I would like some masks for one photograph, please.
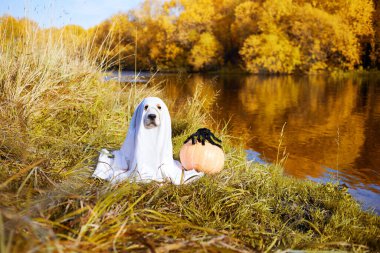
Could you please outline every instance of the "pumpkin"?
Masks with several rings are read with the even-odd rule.
[[[180,151],[180,160],[183,166],[187,170],[194,169],[199,172],[203,172],[207,174],[213,174],[217,173],[221,171],[223,167],[225,158],[223,150],[217,146],[211,144],[206,141],[203,146],[199,141],[192,145],[192,140],[188,140],[182,147]]]

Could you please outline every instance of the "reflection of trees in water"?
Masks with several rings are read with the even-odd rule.
[[[380,94],[379,87],[368,84],[366,80],[358,78],[337,79],[320,76],[301,77],[283,76],[272,77],[231,75],[218,77],[199,75],[185,76],[181,79],[174,78],[169,86],[170,98],[183,98],[194,93],[197,84],[204,84],[204,96],[212,97],[219,89],[221,91],[212,114],[216,119],[227,121],[231,116],[230,129],[233,134],[247,141],[247,148],[251,148],[261,153],[267,159],[273,162],[276,158],[278,143],[282,126],[286,121],[284,143],[290,155],[285,165],[287,173],[299,177],[321,177],[326,170],[322,167],[337,168],[337,157],[340,171],[349,175],[348,182],[352,184],[380,184],[380,172],[373,171],[380,166],[380,159],[378,153],[380,140],[375,131],[380,127],[380,97],[376,98],[376,94]],[[339,153],[337,142],[339,137]]]
[[[365,110],[357,108],[360,94],[359,90],[361,86],[360,82],[352,79],[338,80],[329,79],[322,77],[306,77],[297,80],[291,77],[279,77],[261,78],[253,76],[246,78],[245,82],[239,91],[239,99],[245,110],[249,115],[251,120],[247,120],[247,116],[237,117],[235,125],[246,128],[252,127],[255,139],[248,145],[255,149],[258,142],[260,152],[265,152],[269,147],[273,152],[265,154],[270,160],[274,160],[276,156],[275,152],[277,147],[282,124],[287,122],[284,143],[290,155],[285,166],[288,173],[299,177],[311,176],[320,177],[324,172],[323,166],[337,169],[337,162],[340,170],[344,169],[349,174],[358,175],[355,160],[359,157],[365,141],[365,126],[368,115],[368,106],[364,104]],[[337,142],[339,138],[339,153]],[[350,183],[359,183],[354,181]]]
[[[358,158],[357,156],[356,163],[357,167],[361,169],[359,172],[365,177],[369,178],[368,181],[372,182],[376,182],[375,179],[379,181],[380,175],[380,157],[379,153],[380,149],[380,136],[379,132],[380,126],[380,85],[369,85],[365,92],[362,96],[364,101],[367,105],[368,111],[368,118],[366,122],[366,126],[364,132],[365,136],[367,137],[364,142]],[[376,173],[372,173],[374,168],[378,168],[377,169]],[[376,190],[379,191],[379,188]]]
[[[206,108],[215,105],[215,99],[218,94],[218,90],[215,86],[217,80],[211,76],[210,77],[199,75],[192,75],[185,74],[181,75],[166,76],[164,77],[165,81],[165,94],[169,97],[176,103],[184,103],[189,96],[193,96],[198,88],[198,92],[201,92],[201,97],[206,99],[207,101],[205,104]]]

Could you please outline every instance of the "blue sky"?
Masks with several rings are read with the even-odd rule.
[[[91,27],[119,12],[124,12],[139,6],[142,0],[0,0],[0,16],[7,14],[20,18],[25,16],[37,22],[40,26],[45,28],[54,26],[57,27],[61,27],[68,24],[75,24],[80,25],[85,28]]]

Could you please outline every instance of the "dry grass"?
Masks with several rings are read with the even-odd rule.
[[[124,252],[129,251],[148,252],[224,252],[274,251],[289,249],[305,249],[322,250],[337,249],[361,252],[370,251],[380,251],[380,218],[374,214],[363,212],[358,204],[344,189],[332,184],[322,185],[307,181],[302,181],[283,176],[280,167],[259,165],[245,161],[245,151],[240,147],[231,145],[228,135],[222,131],[216,131],[222,137],[227,158],[224,171],[213,177],[207,176],[190,185],[176,186],[169,184],[160,185],[154,182],[149,184],[123,183],[115,185],[90,178],[100,147],[119,148],[128,128],[128,123],[135,107],[143,97],[162,94],[157,86],[133,85],[120,86],[117,82],[102,83],[96,62],[83,50],[73,54],[58,43],[47,42],[42,45],[32,38],[26,38],[28,43],[21,46],[3,42],[1,48],[0,71],[0,240],[0,252]],[[173,114],[173,124],[175,155],[187,135],[208,122],[205,100],[199,93]]]

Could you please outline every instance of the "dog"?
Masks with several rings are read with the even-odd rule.
[[[120,149],[111,152],[106,149],[102,149],[93,177],[104,179],[116,183],[127,180],[131,181],[144,182],[156,181],[160,182],[169,181],[175,184],[180,184],[203,176],[203,174],[193,170],[185,171],[178,161],[173,160],[173,150],[171,136],[171,120],[169,111],[166,105],[160,98],[154,97],[149,97],[144,99],[137,107],[132,117],[126,138]]]

